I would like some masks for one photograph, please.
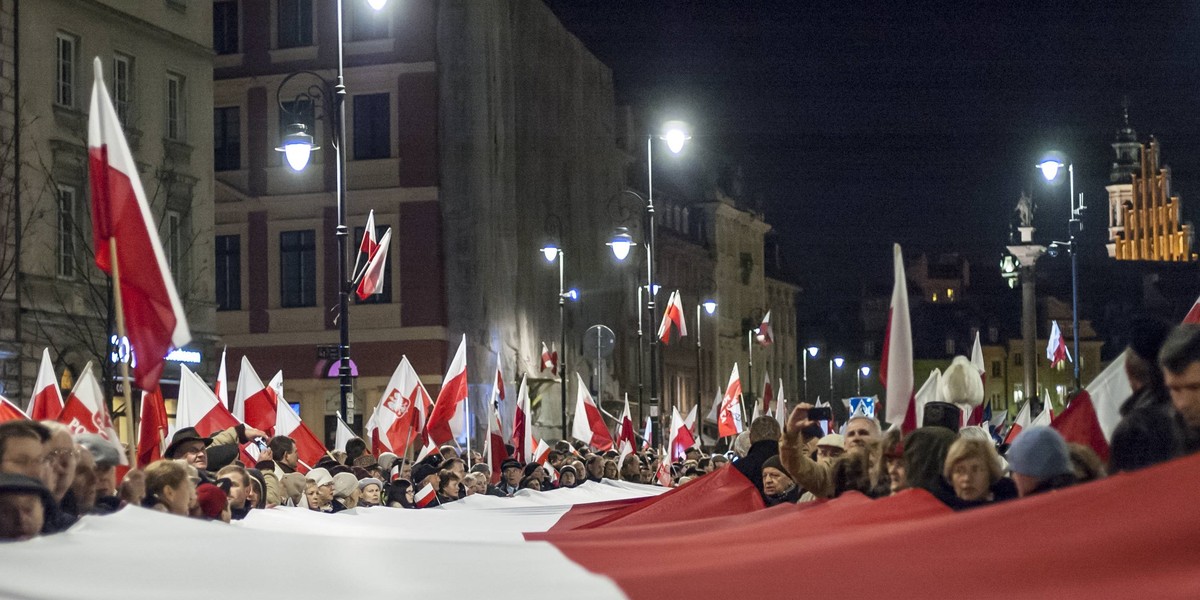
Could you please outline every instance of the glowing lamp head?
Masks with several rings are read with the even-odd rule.
[[[633,244],[633,239],[626,227],[618,227],[614,233],[612,239],[608,244],[612,250],[614,257],[620,261],[624,261],[628,256]]]
[[[1048,181],[1053,181],[1056,177],[1058,173],[1064,166],[1062,162],[1054,159],[1048,159],[1037,165],[1037,168],[1041,171],[1044,178]]]
[[[561,250],[555,244],[546,244],[541,250],[547,262],[554,262]]]
[[[702,303],[702,305],[705,311],[710,315],[714,314],[717,307],[717,302],[710,300]]]
[[[819,350],[817,346],[811,346],[807,348],[807,351],[810,357],[815,358],[816,358],[817,355]]]
[[[579,293],[577,289],[571,289],[563,293],[564,297],[572,301],[577,301],[579,298]]]
[[[844,358],[842,357],[835,357],[834,359],[833,357],[833,362],[837,368],[842,368],[842,367],[844,363]]]
[[[869,366],[863,365],[864,366],[860,367],[860,372],[863,377],[867,377],[870,375],[871,369]]]
[[[297,123],[290,126],[290,132],[284,138],[282,145],[275,150],[283,152],[287,162],[294,171],[302,171],[308,163],[312,152],[320,147],[313,144],[314,138],[307,133],[305,125]]]
[[[682,150],[686,142],[691,139],[686,125],[679,121],[672,121],[665,124],[661,138],[665,141],[670,151],[674,154],[679,154]]]
[[[378,11],[382,10],[386,5],[388,0],[367,0],[368,4],[373,10]]]

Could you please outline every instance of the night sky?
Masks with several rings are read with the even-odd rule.
[[[760,204],[779,235],[790,271],[811,291],[856,287],[863,276],[891,280],[889,243],[900,241],[908,252],[958,250],[975,260],[973,275],[998,279],[996,266],[1007,239],[1012,208],[1023,188],[1035,194],[1039,236],[1066,236],[1067,186],[1048,186],[1032,167],[1045,152],[1058,149],[1075,162],[1077,190],[1085,193],[1084,279],[1103,270],[1108,176],[1113,156],[1110,144],[1121,122],[1122,100],[1128,96],[1130,121],[1143,142],[1152,133],[1162,142],[1163,162],[1173,168],[1174,190],[1184,198],[1186,220],[1200,212],[1200,2],[821,2],[547,0],[564,25],[613,70],[618,102],[632,105],[652,122],[680,117],[694,126],[695,154],[708,160],[656,175],[686,183],[704,179],[699,170],[720,162],[743,166],[749,200]]]

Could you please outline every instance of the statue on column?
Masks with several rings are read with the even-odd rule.
[[[1018,216],[1018,222],[1020,227],[1032,227],[1035,208],[1030,194],[1022,192],[1014,209]]]

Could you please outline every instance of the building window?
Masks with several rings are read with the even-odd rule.
[[[315,293],[316,289],[315,280],[316,271],[315,260],[316,248],[314,230],[285,231],[280,233],[281,307],[304,307],[316,305]]]
[[[167,140],[183,141],[185,136],[184,91],[184,78],[176,74],[168,74],[166,81],[166,116],[165,131]]]
[[[992,361],[991,377],[994,379],[1002,377],[1002,365],[1001,361]]]
[[[392,294],[392,278],[388,270],[393,262],[389,254],[388,261],[385,265],[384,284],[381,293],[368,296],[366,300],[360,300],[355,293],[354,297],[355,302],[359,304],[386,304],[391,302]],[[367,254],[359,251],[355,261],[359,271],[365,270],[367,262]],[[376,226],[376,240],[380,240],[389,227],[386,226]],[[365,228],[356,226],[353,240],[362,240]],[[392,253],[392,248],[389,244],[388,252]]]
[[[278,0],[277,8],[278,48],[282,49],[306,46],[311,46],[313,41],[313,25],[312,4],[311,0]]]
[[[354,140],[353,144],[354,158],[358,160],[386,158],[390,157],[390,126],[389,93],[359,95],[354,97]]]
[[[164,248],[169,268],[174,278],[178,281],[180,277],[180,266],[183,253],[182,248],[183,241],[182,218],[180,213],[169,209],[165,214],[165,225]]]
[[[351,3],[350,26],[350,41],[358,41],[388,38],[389,33],[387,12],[374,10],[366,1],[356,1]]]
[[[75,108],[75,92],[76,54],[77,38],[59,31],[56,35],[56,66],[56,86],[55,101],[58,105],[69,108]]]
[[[1019,353],[1014,353],[1014,366],[1019,367],[1023,367],[1023,359],[1022,354],[1018,352]]]
[[[239,29],[240,29],[238,0],[219,0],[213,3],[213,48],[216,54],[220,55],[237,54],[239,50]]]
[[[241,310],[240,271],[240,237],[236,235],[218,235],[216,239],[216,289],[217,311]]]
[[[214,109],[214,170],[219,171],[236,170],[240,168],[240,112],[239,107],[222,107]]]
[[[75,188],[67,186],[59,185],[57,189],[57,238],[56,273],[58,277],[72,279],[76,277],[76,233],[77,196]]]
[[[127,127],[129,123],[129,111],[132,87],[132,57],[118,53],[114,55],[113,64],[113,84],[111,92],[114,105],[119,121],[123,127]]]

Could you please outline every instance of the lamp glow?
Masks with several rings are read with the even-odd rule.
[[[871,369],[868,365],[864,365],[860,368],[860,372],[863,377],[866,377],[870,375]]]
[[[628,257],[633,243],[632,237],[629,233],[627,228],[618,226],[611,240],[608,244],[611,248],[614,255],[617,260],[622,261]]]
[[[382,10],[386,5],[388,0],[368,0],[368,4],[373,10],[378,11]]]
[[[833,358],[834,365],[838,368],[842,368],[845,359],[842,357],[837,357]]]
[[[819,348],[815,346],[811,346],[806,349],[811,358],[816,358],[817,354],[818,354]]]
[[[571,289],[564,293],[564,297],[568,299],[573,301],[577,301],[579,297],[579,293],[577,289]]]
[[[710,300],[702,303],[702,305],[705,311],[710,315],[714,314],[717,307],[717,302]]]
[[[275,149],[284,153],[286,161],[293,170],[298,172],[303,170],[308,164],[311,152],[320,148],[314,145],[312,136],[308,134],[304,125],[298,123],[290,126],[291,132],[285,136],[282,145]]]
[[[560,249],[556,247],[549,243],[548,245],[542,248],[541,250],[547,262],[554,262],[560,251]]]
[[[665,124],[661,138],[666,142],[669,149],[673,154],[679,154],[682,150],[685,144],[690,138],[685,124],[679,121],[672,121]]]
[[[1062,162],[1055,160],[1047,160],[1037,165],[1044,177],[1047,181],[1051,181],[1055,179],[1058,173],[1062,168],[1064,166]]]

